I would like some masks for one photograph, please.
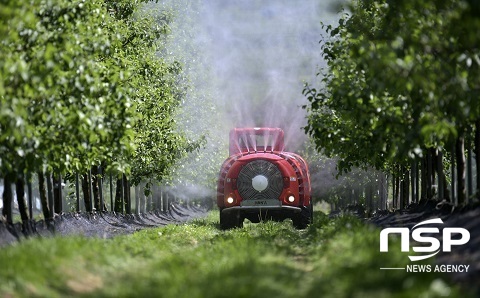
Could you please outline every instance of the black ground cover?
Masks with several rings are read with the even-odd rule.
[[[26,225],[22,225],[22,223],[16,223],[12,225],[0,222],[0,247],[19,241],[28,237],[47,237],[55,235],[83,235],[89,237],[111,238],[117,235],[131,233],[145,228],[152,227],[163,226],[172,223],[179,223],[203,216],[208,211],[204,208],[199,206],[191,205],[173,204],[169,211],[154,211],[142,214],[133,214],[127,215],[109,212],[77,213],[69,213],[59,214],[54,217],[53,221],[47,222],[43,220],[33,221]]]

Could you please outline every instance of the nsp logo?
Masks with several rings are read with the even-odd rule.
[[[401,235],[401,252],[410,252],[410,233],[413,240],[419,243],[430,243],[430,246],[416,246],[412,247],[414,252],[431,253],[427,255],[415,256],[408,256],[411,261],[417,261],[429,258],[437,254],[440,250],[442,245],[442,251],[447,252],[451,252],[452,245],[462,245],[467,243],[470,239],[470,235],[469,231],[463,228],[455,227],[447,227],[443,229],[442,236],[442,243],[435,237],[424,236],[423,234],[429,234],[440,233],[439,229],[435,227],[418,227],[429,224],[443,224],[443,221],[439,218],[435,218],[418,223],[414,226],[411,231],[407,228],[386,228],[381,231],[380,236],[380,252],[388,252],[388,235],[397,233]],[[460,237],[456,237],[452,239],[453,235],[458,235],[459,233]]]

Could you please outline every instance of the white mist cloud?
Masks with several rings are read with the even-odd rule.
[[[300,1],[282,0],[268,1],[252,0],[232,1],[210,0],[204,1],[200,17],[206,36],[206,51],[210,56],[214,76],[212,80],[215,84],[218,95],[217,101],[225,105],[225,113],[231,128],[245,126],[267,126],[283,128],[286,133],[287,149],[295,151],[306,138],[301,127],[306,126],[305,111],[300,107],[308,102],[302,94],[303,82],[313,82],[318,69],[318,63],[321,59],[319,42],[322,32],[321,22],[332,23],[338,17],[329,10],[330,1],[304,0]]]
[[[334,24],[339,17],[330,10],[330,1],[304,0],[299,1],[283,0],[165,0],[151,7],[174,7],[175,23],[171,25],[172,35],[167,52],[173,55],[167,58],[181,61],[190,83],[183,109],[178,119],[179,126],[190,138],[207,133],[207,146],[202,151],[191,155],[180,163],[175,172],[172,194],[188,194],[187,197],[209,196],[215,190],[215,182],[221,163],[228,154],[228,132],[231,128],[260,126],[281,127],[285,130],[286,149],[294,152],[300,149],[307,137],[301,128],[306,125],[306,111],[300,107],[308,102],[302,94],[304,82],[315,82],[319,64],[323,64],[319,42],[324,32],[320,23]],[[204,109],[205,105],[209,106],[208,110]]]

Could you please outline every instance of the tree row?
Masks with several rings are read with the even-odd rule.
[[[356,167],[379,170],[389,175],[396,208],[403,208],[416,198],[425,199],[437,198],[461,205],[480,195],[480,176],[472,171],[480,169],[480,108],[479,94],[480,88],[480,37],[476,29],[480,24],[480,5],[475,1],[415,1],[362,0],[353,2],[340,20],[338,26],[324,26],[329,36],[322,42],[322,53],[328,67],[320,71],[317,86],[307,85],[303,91],[309,101],[307,131],[314,141],[318,150],[338,158],[339,173],[347,173]],[[467,192],[467,187],[472,187],[475,174],[476,189]],[[471,183],[466,183],[467,176]],[[466,159],[470,160],[468,168]]]
[[[12,183],[16,185],[21,216],[24,223],[28,222],[24,196],[25,182],[38,177],[44,218],[51,221],[55,211],[47,202],[45,184],[52,189],[61,187],[62,177],[83,182],[86,209],[91,212],[94,205],[100,212],[105,208],[98,202],[91,203],[88,188],[95,188],[107,172],[117,178],[117,185],[124,185],[127,178],[134,186],[141,181],[162,181],[175,161],[200,146],[200,142],[190,141],[177,129],[175,115],[185,94],[183,85],[177,81],[182,67],[171,58],[165,59],[165,40],[168,36],[172,14],[167,11],[149,11],[142,9],[144,1],[80,0],[30,1],[29,6],[11,0],[0,3],[0,32],[2,38],[0,48],[0,170],[5,185],[3,216],[11,223]]]

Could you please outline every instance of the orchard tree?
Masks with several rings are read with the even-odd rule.
[[[188,153],[197,149],[200,145],[199,141],[187,139],[186,135],[179,129],[177,122],[178,111],[185,98],[185,86],[179,80],[183,72],[182,65],[177,61],[176,52],[174,57],[168,56],[165,49],[165,40],[171,33],[172,13],[167,10],[158,10],[148,9],[152,6],[146,6],[145,8],[137,7],[122,14],[129,31],[129,38],[124,50],[128,54],[130,63],[135,66],[130,78],[127,83],[134,91],[132,95],[136,110],[137,116],[133,126],[134,132],[133,143],[136,149],[128,158],[131,168],[131,181],[135,186],[142,182],[146,182],[145,193],[149,194],[152,183],[169,179],[174,165]],[[117,192],[116,201],[116,210],[120,211],[121,192]],[[122,182],[121,176],[117,181],[117,190]],[[129,0],[124,3],[128,9]]]
[[[72,1],[59,0],[47,1],[34,0],[27,7],[13,0],[0,3],[2,17],[0,32],[4,37],[0,43],[0,99],[1,103],[0,136],[0,172],[8,186],[16,180],[20,190],[25,174],[38,173],[44,218],[51,219],[53,211],[47,202],[44,181],[45,177],[50,194],[53,188],[50,174],[83,173],[84,194],[87,211],[92,211],[91,182],[96,193],[98,178],[89,179],[89,173],[101,166],[111,173],[133,175],[135,182],[148,176],[158,177],[165,174],[175,158],[193,146],[175,129],[174,116],[182,92],[175,86],[175,76],[180,70],[177,64],[165,62],[155,54],[159,51],[158,38],[168,33],[166,23],[149,15],[144,15],[140,9],[143,1],[78,0]],[[11,193],[7,189],[4,196],[4,216],[11,222]],[[95,205],[99,211],[103,209],[95,195]]]
[[[479,116],[476,98],[478,82],[478,69],[479,65],[476,35],[472,25],[479,22],[473,11],[478,10],[477,4],[461,1],[408,1],[355,1],[350,7],[350,15],[345,15],[340,21],[338,27],[326,27],[332,38],[323,44],[323,54],[328,64],[328,73],[323,79],[324,88],[318,89],[308,86],[303,90],[310,102],[309,111],[309,123],[306,129],[315,140],[318,148],[331,155],[340,156],[339,167],[340,171],[348,171],[354,166],[371,166],[383,170],[399,168],[408,169],[414,160],[427,157],[432,150],[444,151],[451,149],[454,143],[457,148],[457,164],[463,165],[463,142],[466,129]],[[464,180],[459,179],[458,203],[464,202]],[[458,177],[463,177],[464,168],[458,167]]]

